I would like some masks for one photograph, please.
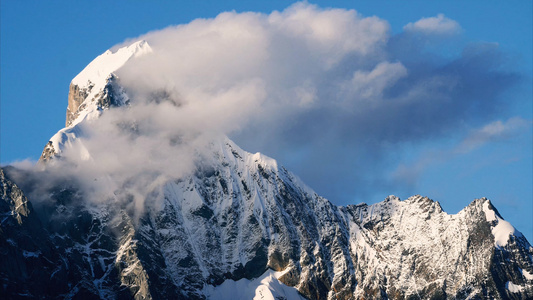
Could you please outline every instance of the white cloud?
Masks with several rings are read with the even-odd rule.
[[[485,125],[482,127],[471,131],[457,147],[454,151],[458,153],[466,153],[478,148],[488,143],[500,141],[508,139],[520,133],[532,125],[532,122],[519,117],[513,117],[504,122],[498,120]]]
[[[305,3],[298,3],[282,11],[269,14],[225,12],[212,19],[198,19],[190,23],[148,33],[137,38],[147,40],[154,52],[131,60],[116,73],[131,99],[131,108],[107,110],[100,119],[84,128],[86,136],[77,147],[85,149],[87,155],[80,157],[80,151],[65,152],[65,157],[77,167],[72,168],[72,176],[85,177],[90,189],[94,179],[112,177],[139,200],[137,207],[153,192],[150,180],[161,181],[182,176],[194,168],[194,154],[215,136],[229,135],[246,150],[263,152],[280,160],[320,193],[339,203],[370,192],[383,180],[390,148],[440,137],[466,120],[474,124],[480,115],[490,116],[499,93],[510,85],[511,79],[495,71],[493,52],[455,58],[451,61],[435,58],[419,61],[420,49],[415,48],[398,56],[399,45],[392,42],[387,21],[374,17],[365,18],[353,10],[325,9]],[[421,30],[435,38],[441,38],[442,33],[460,28],[455,22],[440,15],[405,26],[407,30]],[[163,98],[168,101],[153,101],[158,95]],[[333,184],[323,178],[337,178]],[[108,191],[112,193],[118,187],[110,186]]]
[[[346,99],[352,99],[354,98],[358,100],[369,99],[373,101],[379,100],[383,97],[383,93],[385,89],[392,86],[401,78],[407,76],[407,69],[400,62],[390,63],[385,61],[378,64],[370,71],[359,70],[355,71],[352,78],[345,84],[344,88],[349,94],[344,97]]]
[[[387,22],[376,17],[362,18],[355,10],[333,9],[323,10],[314,5],[301,2],[296,4],[281,12],[273,12],[268,18],[269,23],[275,30],[291,39],[299,40],[309,47],[312,47],[319,54],[327,55],[323,58],[330,64],[336,63],[344,55],[351,52],[355,52],[365,55],[376,50],[386,42],[388,37],[389,26]]]
[[[404,31],[409,32],[428,34],[435,34],[444,35],[455,34],[461,31],[461,26],[454,20],[450,19],[446,17],[442,14],[438,14],[437,16],[433,17],[423,18],[419,20],[414,23],[409,23],[404,26]]]
[[[459,156],[467,154],[474,151],[487,144],[504,141],[523,133],[526,129],[530,128],[533,123],[531,120],[526,120],[520,117],[514,117],[503,122],[499,120],[486,124],[482,127],[473,129],[461,140],[454,146],[450,148],[432,148],[420,153],[415,161],[408,163],[400,163],[394,171],[390,174],[392,179],[398,181],[407,186],[414,186],[421,176],[427,169],[436,165],[453,159]]]
[[[203,19],[153,32],[135,38],[147,40],[155,52],[132,61],[117,72],[121,82],[135,98],[145,98],[146,91],[165,90],[181,103],[183,110],[195,109],[191,114],[203,123],[193,125],[208,130],[216,129],[224,134],[232,134],[254,124],[276,127],[282,126],[277,122],[315,109],[345,102],[351,99],[337,99],[346,95],[340,95],[338,89],[340,83],[348,82],[352,91],[348,96],[354,99],[362,94],[368,98],[381,93],[407,72],[400,62],[390,63],[385,60],[386,44],[389,38],[389,26],[387,22],[376,17],[364,18],[354,10],[334,9],[323,9],[307,3],[297,3],[281,12],[275,11],[270,14],[225,12],[212,19]],[[346,66],[345,61],[362,61],[352,66]],[[231,95],[239,90],[238,96]]]

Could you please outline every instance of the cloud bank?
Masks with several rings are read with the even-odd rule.
[[[432,46],[454,41],[461,33],[461,25],[441,14],[407,24],[402,33],[392,34],[387,21],[376,17],[363,17],[354,10],[325,9],[306,3],[297,3],[282,11],[269,14],[225,12],[212,19],[198,19],[189,23],[151,32],[126,42],[116,48],[140,39],[146,40],[154,50],[152,54],[136,58],[117,71],[117,76],[131,98],[132,107],[107,111],[99,121],[84,129],[88,138],[79,145],[90,153],[90,159],[81,161],[99,161],[96,173],[123,178],[140,171],[151,176],[146,181],[180,176],[193,168],[192,155],[213,136],[228,135],[245,150],[262,152],[278,160],[321,194],[338,204],[360,203],[377,190],[386,190],[402,181],[386,176],[400,158],[402,147],[452,136],[459,130],[479,127],[494,121],[502,107],[508,106],[500,96],[520,78],[517,74],[502,71],[503,58],[496,45],[475,43],[463,45],[454,58],[440,53]],[[79,162],[80,169],[91,169],[86,163]],[[73,151],[73,157],[81,151]]]

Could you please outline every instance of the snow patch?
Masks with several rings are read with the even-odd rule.
[[[532,274],[525,270],[521,269],[520,270],[520,271],[524,277],[528,280],[533,280],[533,274]]]
[[[207,284],[203,291],[208,299],[225,300],[248,300],[252,299],[257,300],[275,300],[279,299],[294,300],[301,300],[305,299],[298,292],[296,288],[287,286],[276,279],[284,274],[284,272],[276,272],[272,270],[269,270],[258,278],[252,280],[244,279],[239,280],[239,281],[227,280],[219,286],[215,287]]]
[[[493,228],[492,232],[495,238],[495,243],[496,245],[501,247],[507,245],[508,240],[510,235],[514,234],[515,230],[513,226],[508,222],[502,219],[499,219],[497,225]]]
[[[486,218],[486,219],[488,222],[497,221],[497,218],[495,212],[491,209],[489,207],[489,201],[485,201],[483,204],[483,211],[485,212]]]
[[[510,291],[508,292],[515,293],[520,293],[522,291],[523,287],[519,285],[516,285],[510,281],[509,280],[506,284],[506,289]]]
[[[487,221],[492,224],[496,223],[496,225],[492,225],[492,233],[494,237],[495,241],[495,246],[499,248],[507,245],[509,238],[509,236],[515,234],[515,229],[509,222],[504,220],[497,215],[494,210],[489,207],[490,201],[485,201],[483,204],[483,210],[485,213]]]
[[[276,170],[278,169],[277,162],[276,160],[257,152],[251,156],[254,162],[258,163],[265,167],[269,168],[272,170]]]

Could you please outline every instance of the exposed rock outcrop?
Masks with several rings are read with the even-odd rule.
[[[71,83],[69,87],[68,100],[68,104],[66,114],[66,123],[65,127],[69,127],[75,119],[79,116],[79,112],[84,108],[82,105],[90,93],[93,86],[89,85],[89,87],[80,89],[77,85]]]

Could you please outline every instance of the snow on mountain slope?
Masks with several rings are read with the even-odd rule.
[[[81,194],[74,189],[58,188],[70,192],[52,193],[56,199],[45,224],[63,257],[69,261],[70,268],[59,268],[67,274],[80,270],[75,277],[82,283],[84,293],[95,295],[117,295],[129,293],[137,298],[219,299],[212,293],[225,291],[232,287],[255,287],[255,293],[279,295],[275,279],[259,284],[270,270],[281,272],[275,276],[278,281],[294,288],[309,299],[428,298],[459,298],[525,299],[532,295],[533,249],[522,235],[510,235],[505,246],[496,247],[491,222],[487,221],[487,209],[493,209],[487,199],[477,199],[454,216],[443,212],[439,204],[425,197],[415,196],[403,201],[391,195],[381,203],[337,207],[315,193],[273,160],[241,149],[227,138],[213,140],[207,152],[201,152],[194,174],[167,181],[154,201],[136,221],[126,204],[118,202],[104,202],[98,207],[84,207]],[[69,293],[74,296],[81,293],[73,288]],[[74,253],[80,253],[81,261],[75,259]],[[56,224],[58,218],[63,220],[58,229]],[[117,196],[125,192],[117,189]]]
[[[66,128],[62,129],[52,137],[45,147],[41,156],[40,161],[46,161],[63,152],[64,145],[75,143],[76,138],[84,134],[82,128],[79,124],[83,122],[97,119],[104,110],[114,106],[122,106],[129,102],[129,98],[124,90],[117,82],[117,77],[114,73],[132,59],[138,57],[152,53],[152,49],[147,42],[142,40],[125,47],[119,49],[113,52],[108,50],[96,58],[81,72],[72,80],[69,88],[68,103],[66,115]],[[89,157],[88,152],[84,156]],[[83,149],[83,144],[79,147]]]
[[[205,288],[205,294],[207,299],[220,300],[276,300],[280,299],[293,300],[304,300],[305,298],[299,294],[295,288],[289,287],[278,281],[277,278],[284,274],[281,272],[276,272],[272,270],[269,270],[259,277],[252,280],[245,279],[237,280],[239,281],[228,280],[219,286],[216,287],[209,285]]]
[[[464,298],[480,296],[498,298],[508,294],[499,290],[506,283],[498,284],[499,274],[521,284],[524,296],[531,292],[532,284],[508,264],[501,270],[501,254],[523,269],[532,270],[531,247],[521,236],[510,236],[517,239],[515,244],[505,249],[495,248],[490,223],[486,221],[484,205],[491,202],[485,199],[476,200],[455,216],[444,213],[439,204],[425,197],[415,196],[403,201],[393,196],[378,204],[337,207],[317,195],[308,187],[299,185],[299,180],[271,160],[244,151],[226,138],[212,144],[212,159],[205,157],[194,175],[166,184],[163,204],[153,220],[143,230],[153,232],[160,238],[160,248],[167,264],[167,271],[183,291],[194,286],[197,291],[207,283],[215,285],[232,280],[257,278],[268,268],[285,272],[280,281],[295,287],[307,297],[317,299],[390,297],[398,298],[442,296]],[[187,297],[194,297],[198,292],[190,292]]]
[[[248,153],[224,136],[209,136],[207,142],[196,144],[188,161],[177,161],[168,157],[162,157],[168,170],[189,163],[193,168],[174,177],[153,168],[148,172],[138,166],[153,163],[153,153],[144,153],[120,171],[126,173],[119,182],[111,173],[95,177],[62,177],[54,173],[58,168],[43,168],[37,171],[5,170],[18,180],[8,180],[1,172],[3,191],[17,190],[15,194],[3,193],[1,236],[8,233],[2,241],[0,280],[6,284],[1,291],[14,297],[27,294],[55,298],[216,299],[219,292],[224,298],[229,290],[243,288],[241,297],[288,297],[296,291],[308,299],[402,299],[459,298],[525,299],[533,297],[533,248],[523,236],[501,217],[487,199],[477,199],[455,215],[446,214],[438,203],[426,197],[414,196],[402,201],[393,195],[373,205],[362,204],[338,207],[319,195],[274,160],[259,153]],[[128,104],[128,95],[113,72],[132,58],[150,53],[149,46],[141,41],[130,46],[102,54],[72,81],[67,114],[67,127],[61,130],[50,140],[40,159],[44,162],[70,148],[84,160],[93,159],[80,137],[89,138],[84,131],[103,119],[99,118],[104,110]],[[10,219],[20,213],[12,203],[29,203],[34,197],[39,204],[30,230]],[[189,141],[177,130],[157,137],[157,147],[171,145],[169,149],[178,149]],[[123,132],[129,140],[139,139],[141,148],[148,141],[138,128],[151,123],[151,118],[146,124],[134,119]],[[40,272],[44,283],[31,286],[33,277],[24,271],[12,271],[13,266],[46,266]],[[90,192],[99,189],[112,192],[98,194],[102,199],[89,199]],[[8,262],[7,252],[27,255],[13,255],[15,262]],[[58,284],[54,289],[47,289],[46,282]],[[106,167],[96,162],[90,167]],[[17,182],[23,189],[15,188],[13,181]],[[21,190],[29,194],[27,202]],[[40,241],[35,245],[26,240]]]
[[[483,209],[485,213],[487,221],[491,223],[492,231],[493,236],[494,234],[495,244],[496,247],[502,247],[506,246],[511,235],[519,234],[521,233],[517,233],[515,229],[509,222],[502,219],[497,212],[495,212],[490,202],[484,202]]]
[[[107,103],[103,103],[104,98],[113,96],[105,89],[110,87],[116,75],[114,73],[131,59],[152,53],[152,49],[145,40],[141,40],[130,45],[119,49],[114,52],[108,50],[96,58],[81,72],[72,80],[69,95],[69,102],[67,110],[67,126],[75,125],[85,119],[93,119],[98,117],[101,110],[108,107],[103,107]],[[127,100],[127,96],[125,99],[120,99],[122,102]],[[120,105],[120,102],[115,105]]]
[[[141,40],[119,49],[114,52],[108,50],[96,58],[88,65],[70,82],[82,89],[92,87],[96,91],[103,89],[110,74],[114,72],[124,65],[127,61],[133,57],[138,57],[152,52],[151,48],[146,41]]]

